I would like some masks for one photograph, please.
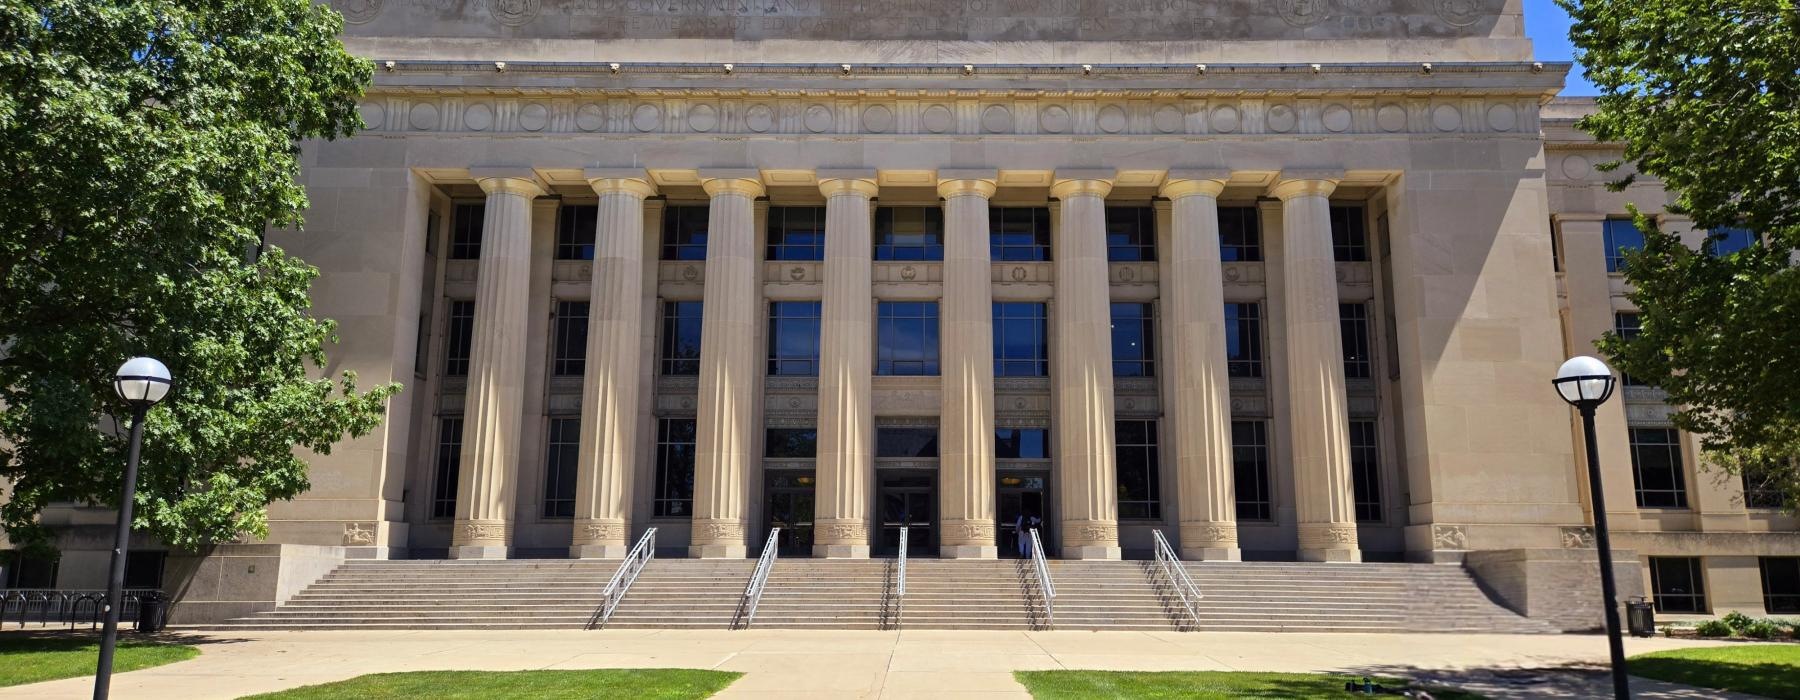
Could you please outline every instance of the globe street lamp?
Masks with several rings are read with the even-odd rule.
[[[108,698],[122,597],[126,556],[135,496],[135,485],[139,462],[143,422],[149,409],[167,396],[172,384],[170,372],[160,361],[146,356],[127,360],[116,372],[114,386],[117,393],[133,410],[129,449],[122,496],[119,504],[117,528],[110,566],[106,612],[93,696],[97,700]]]
[[[1607,365],[1599,359],[1588,356],[1578,356],[1567,360],[1559,369],[1552,384],[1564,401],[1577,408],[1582,418],[1586,447],[1586,457],[1603,596],[1604,615],[1611,661],[1611,672],[1615,697],[1622,700],[1630,697],[1621,635],[1606,509],[1596,446],[1594,421],[1595,409],[1609,399],[1616,387],[1616,379]]]

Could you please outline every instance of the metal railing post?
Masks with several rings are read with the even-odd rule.
[[[894,628],[899,628],[903,619],[904,609],[904,598],[906,594],[906,582],[910,524],[904,524],[900,526],[896,590],[896,607],[894,623]]]
[[[625,557],[620,566],[603,590],[601,604],[587,625],[587,629],[605,625],[643,569],[654,557],[656,528],[650,527]]]
[[[1056,594],[1048,568],[1047,561],[1043,552],[1039,530],[1032,527],[1029,531],[1033,563],[1042,595],[1044,608],[1046,616],[1046,628],[1054,629],[1054,601]]]
[[[1170,585],[1176,592],[1188,614],[1190,621],[1197,625],[1201,622],[1195,605],[1202,597],[1201,591],[1182,565],[1181,561],[1160,530],[1152,530],[1155,547],[1155,561]]]
[[[756,567],[742,597],[737,613],[734,617],[732,628],[748,628],[752,622],[770,571],[777,557],[778,538],[781,528],[777,527],[771,529]]]

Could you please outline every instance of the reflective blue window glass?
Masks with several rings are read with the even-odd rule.
[[[1758,239],[1755,233],[1749,229],[1740,227],[1734,227],[1712,230],[1708,237],[1711,244],[1711,252],[1718,257],[1738,252],[1755,245]]]
[[[1156,238],[1153,209],[1149,207],[1108,207],[1105,216],[1106,236],[1109,262],[1147,262],[1156,260]]]
[[[939,357],[939,327],[938,306],[937,302],[879,302],[878,307],[876,374],[881,375],[920,375],[931,376],[940,374]]]
[[[672,301],[663,303],[663,322],[661,336],[661,370],[663,375],[698,375],[701,344],[702,314],[702,301]]]
[[[1260,308],[1260,303],[1225,303],[1225,325],[1229,376],[1251,378],[1263,376],[1262,363],[1262,346]]]
[[[1048,430],[1041,428],[996,428],[995,455],[996,459],[1048,459],[1050,454]]]
[[[993,261],[1050,261],[1050,249],[1049,210],[1041,207],[995,207],[990,209],[990,256]]]
[[[1625,265],[1625,250],[1641,250],[1645,246],[1642,233],[1631,219],[1609,219],[1604,222],[1603,235],[1607,269],[1609,273],[1622,272]]]
[[[1048,352],[1046,306],[1042,303],[1016,302],[993,303],[994,372],[997,377],[1037,377],[1048,376]]]
[[[768,374],[776,376],[818,376],[821,302],[813,301],[796,302],[771,302],[769,316]]]
[[[768,213],[768,238],[766,258],[773,261],[822,261],[824,257],[824,244],[826,211],[824,207],[772,207]]]
[[[1111,327],[1114,377],[1154,377],[1154,345],[1155,339],[1151,303],[1112,303],[1111,308]]]
[[[662,260],[704,261],[706,255],[706,247],[709,218],[709,208],[705,206],[672,206],[665,209],[663,217]]]
[[[1225,262],[1254,262],[1262,260],[1260,244],[1260,227],[1258,211],[1255,207],[1220,207],[1218,210],[1221,260]]]
[[[943,226],[942,209],[934,207],[882,207],[877,210],[874,234],[875,244],[873,259],[879,261],[941,261],[943,257]]]

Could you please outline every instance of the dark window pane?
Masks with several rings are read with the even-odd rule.
[[[1629,430],[1637,501],[1639,508],[1687,508],[1679,434],[1676,430],[1663,428],[1633,428]]]
[[[449,259],[478,260],[482,241],[485,210],[485,204],[459,204],[454,206]]]
[[[1050,261],[1049,209],[1038,207],[995,207],[990,209],[990,256],[993,261]]]
[[[1800,557],[1760,557],[1759,562],[1761,572],[1766,612],[1770,614],[1791,614],[1800,613]]]
[[[665,208],[663,219],[662,246],[662,260],[674,260],[703,261],[706,256],[707,235],[710,210],[705,206],[674,206]]]
[[[1108,207],[1105,216],[1106,235],[1109,262],[1147,262],[1156,260],[1156,239],[1154,211],[1151,207]]]
[[[1048,430],[1040,428],[996,428],[995,457],[999,459],[1049,459],[1049,447]]]
[[[1017,376],[1040,377],[1048,375],[1048,354],[1046,305],[1041,303],[1015,302],[998,302],[993,304],[993,332],[995,375],[1001,377]]]
[[[554,418],[549,421],[549,430],[546,453],[546,474],[544,487],[543,518],[570,518],[574,516],[580,433],[580,420],[576,418]]]
[[[768,238],[766,258],[773,261],[822,261],[824,257],[824,246],[826,211],[825,207],[771,207],[768,213]]]
[[[1260,420],[1238,420],[1232,422],[1232,441],[1236,514],[1239,520],[1268,521],[1273,519],[1272,496],[1268,459],[1267,423]]]
[[[1339,304],[1340,321],[1345,374],[1346,378],[1370,378],[1372,371],[1370,348],[1370,329],[1367,305],[1362,303]]]
[[[655,479],[653,499],[653,514],[657,517],[692,517],[692,503],[694,487],[696,422],[693,418],[668,418],[659,421]]]
[[[878,307],[877,332],[877,356],[876,375],[917,375],[930,376],[939,374],[939,331],[938,304],[934,302],[879,302]]]
[[[875,223],[873,259],[879,261],[941,261],[943,257],[943,228],[942,209],[935,207],[878,207]]]
[[[1603,234],[1607,271],[1610,273],[1623,271],[1625,263],[1624,252],[1628,250],[1638,250],[1643,248],[1644,244],[1642,233],[1631,219],[1609,219],[1604,222]]]
[[[597,205],[565,205],[560,208],[558,222],[557,245],[554,258],[561,260],[594,260],[594,251],[597,221]]]
[[[1375,421],[1353,420],[1348,423],[1353,474],[1353,488],[1357,522],[1382,522],[1382,505],[1380,485],[1380,470],[1377,427]]]
[[[812,428],[768,428],[765,432],[765,457],[791,459],[815,459],[817,452],[817,430]]]
[[[1220,250],[1221,260],[1227,262],[1254,262],[1262,260],[1260,244],[1260,227],[1258,211],[1255,207],[1219,207]]]
[[[472,347],[475,305],[473,301],[450,301],[448,305],[445,351],[445,376],[467,376]]]
[[[821,317],[821,302],[771,302],[769,320],[768,374],[774,376],[817,376],[820,349]]]
[[[555,376],[581,376],[585,370],[585,359],[589,322],[589,302],[559,301],[556,305],[554,325],[552,369]]]
[[[1633,313],[1615,313],[1615,333],[1623,339],[1628,341],[1637,337],[1641,332],[1641,318],[1639,314]],[[1628,374],[1621,372],[1621,382],[1627,386],[1649,386],[1645,383],[1637,380]]]
[[[939,456],[938,437],[938,429],[927,427],[883,427],[876,430],[877,447],[876,456],[884,458],[935,458]]]
[[[167,551],[145,550],[143,551],[128,551],[126,555],[123,589],[159,589],[163,587],[165,566]]]
[[[1225,303],[1225,325],[1229,376],[1251,378],[1263,376],[1260,303]]]
[[[1712,230],[1708,237],[1711,253],[1716,256],[1724,256],[1744,250],[1758,243],[1758,236],[1750,229],[1739,227]]]
[[[1704,613],[1708,611],[1700,559],[1688,557],[1649,557],[1652,581],[1653,600],[1656,612],[1673,613]]]
[[[463,420],[460,416],[440,418],[440,426],[432,489],[431,518],[454,518],[457,496]]]
[[[1152,519],[1160,517],[1158,464],[1159,460],[1156,425],[1154,420],[1123,420],[1115,422],[1117,495],[1118,515],[1121,519]]]
[[[1154,356],[1155,331],[1152,316],[1152,305],[1148,303],[1111,303],[1111,327],[1114,376],[1123,377],[1155,377]]]
[[[699,361],[701,349],[702,301],[671,301],[663,303],[663,322],[661,334],[661,371],[663,375],[678,376],[695,376],[699,374]]]
[[[1329,215],[1333,241],[1334,258],[1335,262],[1364,262],[1369,261],[1364,208],[1359,206],[1352,207],[1331,207]]]

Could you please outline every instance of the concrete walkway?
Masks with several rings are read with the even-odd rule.
[[[268,632],[174,636],[204,649],[198,659],[115,676],[113,696],[128,700],[197,700],[225,698],[346,679],[369,673],[420,670],[502,670],[655,667],[703,668],[746,672],[718,698],[1029,698],[1010,671],[1046,669],[1168,670],[1232,670],[1428,676],[1436,680],[1469,682],[1493,697],[1592,697],[1588,685],[1605,677],[1578,669],[1605,661],[1605,640],[1597,636],[1124,632],[832,631],[768,630],[729,631],[566,631]],[[91,695],[91,679],[81,678],[0,689],[0,698],[82,698]],[[1656,638],[1627,640],[1628,654],[1719,643]],[[1724,697],[1716,693],[1646,685],[1641,698]]]

